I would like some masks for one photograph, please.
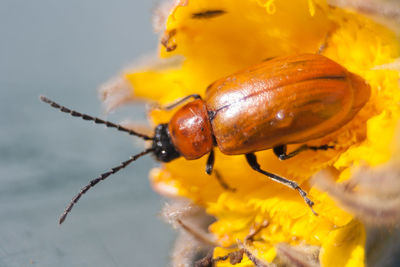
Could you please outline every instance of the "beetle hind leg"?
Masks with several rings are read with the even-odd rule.
[[[305,144],[299,147],[295,150],[287,154],[287,147],[286,145],[282,145],[274,147],[273,150],[274,154],[281,160],[286,160],[291,158],[303,151],[310,150],[316,151],[319,150],[325,150],[332,149],[335,147],[333,146],[326,145],[316,146],[309,146]]]
[[[254,153],[250,153],[245,155],[247,161],[251,168],[258,172],[267,176],[274,181],[278,182],[295,190],[297,190],[304,200],[314,214],[314,215],[318,215],[313,209],[314,202],[310,200],[307,196],[307,193],[303,190],[301,188],[297,183],[293,181],[274,174],[261,169],[256,157]]]

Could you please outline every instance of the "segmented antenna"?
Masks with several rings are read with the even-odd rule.
[[[115,128],[120,131],[139,137],[145,140],[154,140],[154,138],[134,131],[118,124],[112,123],[113,122],[103,120],[99,118],[95,117],[82,113],[72,110],[53,101],[44,96],[40,96],[40,100],[48,104],[52,107],[58,109],[62,112],[67,113],[75,117],[80,117],[84,120],[94,121],[97,124],[103,124],[108,127]]]
[[[149,153],[153,151],[153,149],[149,148],[136,155],[132,156],[127,160],[123,162],[119,165],[115,167],[111,168],[111,170],[102,174],[97,178],[90,181],[88,185],[84,186],[77,195],[74,196],[69,204],[65,209],[63,213],[60,217],[59,220],[59,224],[62,224],[65,220],[67,216],[70,212],[74,206],[79,200],[83,194],[84,194],[91,188],[101,181],[105,180],[106,178],[124,168],[134,161],[138,159],[140,157]]]

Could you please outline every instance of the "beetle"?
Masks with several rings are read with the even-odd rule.
[[[265,175],[273,180],[298,191],[311,210],[316,215],[312,207],[314,203],[307,197],[307,193],[295,182],[262,169],[257,161],[255,152],[270,149],[282,160],[288,159],[305,150],[326,150],[334,147],[329,145],[311,146],[304,143],[324,136],[338,130],[353,118],[369,99],[371,90],[365,80],[324,56],[317,54],[303,54],[290,56],[272,58],[216,81],[207,88],[204,100],[199,94],[188,95],[163,109],[170,110],[182,105],[175,113],[168,123],[159,124],[155,129],[153,137],[141,134],[117,124],[71,110],[43,96],[39,99],[64,112],[108,126],[152,142],[151,147],[125,161],[91,181],[71,201],[60,218],[59,223],[61,224],[80,197],[96,184],[122,169],[143,155],[152,153],[159,162],[169,162],[179,157],[183,157],[188,160],[195,160],[208,154],[206,173],[211,174],[214,166],[214,146],[227,155],[239,155],[244,154],[249,166],[257,172]],[[303,144],[298,148],[288,154],[286,148],[288,144]]]

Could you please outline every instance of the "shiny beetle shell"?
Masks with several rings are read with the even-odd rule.
[[[370,93],[370,87],[362,78],[348,71],[343,67],[322,55],[307,54],[301,55],[275,58],[251,67],[217,81],[207,88],[205,102],[210,118],[213,134],[216,140],[218,148],[224,153],[229,155],[242,154],[269,149],[280,145],[301,143],[324,136],[338,129],[350,121],[369,99]]]

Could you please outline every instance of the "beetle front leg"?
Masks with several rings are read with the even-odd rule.
[[[316,146],[309,146],[305,144],[295,150],[287,154],[287,146],[285,145],[277,146],[273,148],[273,151],[276,156],[281,160],[286,160],[291,158],[295,156],[301,152],[307,150],[311,150],[315,151],[320,150],[325,150],[330,149],[335,147],[333,146],[326,145]]]
[[[214,163],[215,161],[214,150],[211,150],[207,160],[206,167],[206,173],[210,175],[212,174]],[[218,182],[225,190],[228,190],[234,192],[237,190],[234,188],[232,188],[226,183],[217,170],[215,170],[214,173],[216,178]]]
[[[278,182],[295,190],[297,190],[307,204],[310,208],[314,215],[318,215],[313,209],[314,202],[310,200],[307,196],[307,193],[299,187],[299,185],[295,182],[282,177],[272,173],[265,171],[261,169],[256,157],[254,153],[250,153],[245,155],[247,161],[251,168],[252,168],[256,171],[265,175],[272,179],[274,181]]]
[[[212,173],[215,159],[214,152],[215,151],[211,150],[207,160],[206,167],[206,173],[209,175],[213,174]]]
[[[214,173],[216,178],[219,183],[224,189],[232,192],[236,192],[236,189],[229,186],[229,184],[227,184],[223,178],[217,170],[214,170]]]
[[[171,110],[177,106],[187,101],[192,98],[196,100],[197,99],[201,99],[201,96],[197,94],[193,94],[182,98],[166,106],[160,107],[162,106],[157,106],[157,108],[164,110]]]

